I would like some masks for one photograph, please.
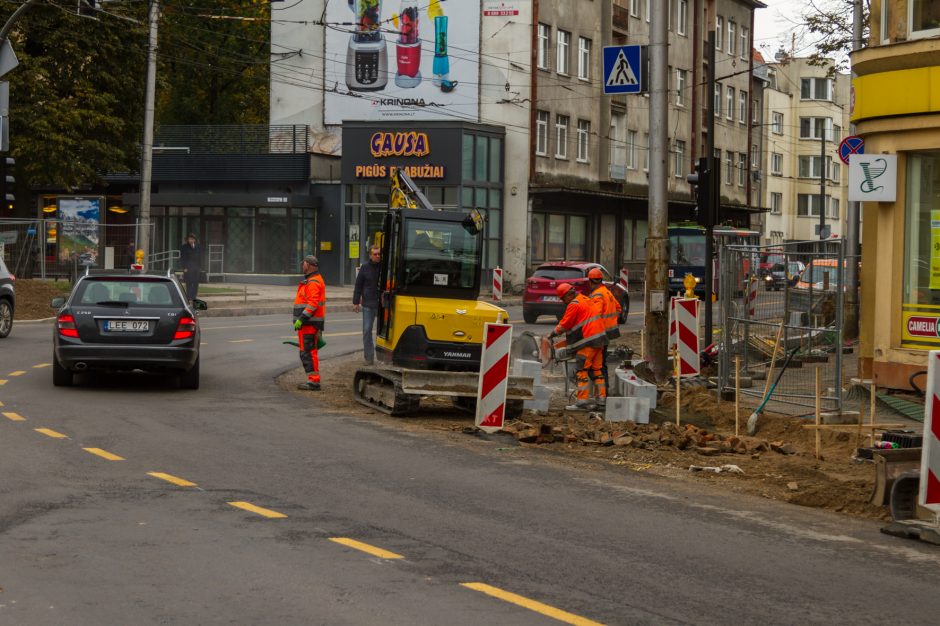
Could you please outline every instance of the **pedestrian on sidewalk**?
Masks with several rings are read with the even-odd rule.
[[[355,312],[362,312],[363,318],[362,332],[363,336],[363,357],[365,365],[372,365],[374,361],[374,346],[373,331],[379,304],[379,272],[381,264],[381,247],[374,245],[370,248],[369,261],[361,265],[356,280],[353,295],[353,307]]]
[[[321,379],[319,370],[318,343],[320,336],[324,329],[326,296],[325,283],[319,272],[318,259],[312,255],[308,255],[303,258],[301,269],[305,277],[299,284],[293,307],[294,330],[298,332],[298,343],[301,363],[307,375],[307,381],[298,385],[299,390],[319,391],[321,387]]]
[[[199,284],[201,280],[202,268],[202,248],[198,244],[196,235],[191,233],[186,237],[186,242],[180,249],[180,263],[183,273],[183,281],[186,286],[186,294],[190,304],[194,301],[198,294]]]

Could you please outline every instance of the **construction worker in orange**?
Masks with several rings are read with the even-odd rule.
[[[606,403],[606,382],[602,367],[606,333],[598,301],[577,292],[570,283],[561,283],[556,287],[556,292],[566,307],[563,317],[549,336],[551,338],[566,332],[567,344],[571,350],[576,350],[577,371],[575,377],[577,387],[575,404],[566,406],[566,410],[591,410]],[[590,387],[592,379],[595,387],[595,399],[591,400]]]
[[[317,347],[320,333],[324,330],[326,293],[324,280],[320,274],[318,259],[312,255],[306,255],[302,261],[302,271],[305,277],[299,284],[293,307],[294,328],[298,333],[298,340],[300,359],[307,376],[307,381],[298,385],[301,390],[320,391],[321,385]]]
[[[602,271],[596,267],[587,272],[590,283],[590,296],[601,310],[601,314],[605,329],[606,339],[603,351],[603,371],[606,379],[610,378],[607,363],[607,346],[615,339],[620,338],[620,331],[618,320],[622,310],[621,304],[604,283]]]

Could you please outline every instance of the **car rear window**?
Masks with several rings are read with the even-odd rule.
[[[532,275],[533,278],[541,278],[549,280],[566,280],[579,279],[584,277],[583,271],[577,268],[563,267],[539,267]]]
[[[80,282],[73,299],[75,303],[89,305],[104,302],[125,302],[131,304],[139,304],[149,306],[182,306],[176,291],[168,280],[152,280],[103,278],[101,279],[86,279]]]

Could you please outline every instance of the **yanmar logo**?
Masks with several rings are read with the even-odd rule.
[[[373,157],[406,156],[419,157],[430,154],[430,146],[427,134],[422,132],[410,131],[406,132],[377,132],[372,135],[370,142],[371,153]]]
[[[467,352],[443,351],[443,356],[448,358],[471,359],[471,353]]]

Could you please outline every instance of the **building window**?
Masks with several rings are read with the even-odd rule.
[[[609,163],[613,166],[625,166],[625,154],[624,145],[621,139],[621,129],[624,125],[624,115],[613,115],[609,129],[608,140],[609,149],[608,154]]]
[[[827,78],[801,78],[801,100],[815,100],[832,101],[832,80]]]
[[[685,36],[687,32],[688,1],[689,0],[678,0],[677,11],[676,31],[678,35]]]
[[[725,167],[724,178],[724,183],[727,185],[731,185],[733,181],[734,155],[733,151],[726,151],[725,156],[724,169]]]
[[[591,49],[592,44],[591,40],[583,37],[579,37],[578,68],[578,78],[584,80],[590,80]]]
[[[747,58],[747,55],[750,48],[749,33],[749,28],[742,26],[740,36],[741,40],[740,51],[740,58],[745,59]]]
[[[556,136],[556,144],[555,157],[559,159],[567,159],[567,147],[568,135],[569,117],[566,115],[556,115],[556,122],[555,126]]]
[[[568,216],[569,225],[568,223],[567,260],[587,260],[587,216]]]
[[[797,216],[819,217],[820,213],[820,198],[818,194],[798,194]],[[828,195],[824,197],[827,207],[827,213],[830,218],[833,218],[832,212],[838,212],[838,201],[832,202],[832,198]]]
[[[891,17],[891,2],[882,1],[881,5],[880,24],[880,43],[885,44],[890,43],[890,31]]]
[[[638,133],[634,130],[628,130],[627,135],[626,148],[627,152],[626,157],[626,167],[631,170],[636,170],[638,165],[637,158],[637,145]]]
[[[782,193],[778,192],[771,192],[770,197],[770,213],[776,215],[780,215],[782,212]]]
[[[811,156],[805,155],[799,157],[798,174],[799,178],[813,178],[818,179],[821,175],[821,160],[819,156]]]
[[[588,162],[590,127],[590,122],[585,120],[578,120],[577,133],[577,161],[585,163]]]
[[[934,0],[909,0],[908,5],[908,24],[910,36],[913,39],[929,37],[940,35],[940,5]]]
[[[685,152],[686,146],[685,142],[681,140],[677,140],[675,144],[674,165],[674,173],[675,177],[680,178],[684,176],[685,172]]]
[[[557,37],[557,46],[556,69],[557,73],[567,75],[569,72],[569,48],[571,39],[571,35],[568,31],[558,30]]]
[[[738,114],[738,121],[743,124],[747,122],[748,102],[748,92],[744,90],[739,91]]]
[[[751,149],[751,168],[758,171],[760,161],[759,146],[756,144],[752,144]]]
[[[537,111],[536,128],[536,154],[544,157],[547,153],[548,133],[549,113],[545,111]]]
[[[735,22],[729,20],[728,25],[728,39],[727,44],[728,54],[732,56],[736,55],[737,35],[737,31]]]
[[[715,42],[716,50],[721,51],[723,48],[723,39],[724,21],[723,17],[719,15],[716,19],[715,38]]]
[[[567,230],[566,215],[550,214],[548,217],[548,235],[547,240],[548,244],[547,259],[552,260],[561,260],[565,259],[565,234]]]
[[[839,163],[832,160],[832,157],[827,157],[827,160],[830,164],[830,178],[833,182],[837,183],[841,183],[841,166]]]
[[[645,144],[643,148],[644,154],[644,171],[647,172],[649,171],[650,159],[650,148],[649,133],[644,133],[644,138]]]
[[[832,140],[832,118],[804,118],[800,117],[800,139],[821,139],[825,136],[826,140]]]
[[[685,94],[687,82],[687,70],[677,69],[676,72],[676,105],[681,107],[685,105]]]
[[[761,125],[762,121],[760,105],[759,100],[755,98],[751,102],[751,121],[752,125]]]
[[[730,120],[734,120],[734,112],[735,104],[734,100],[735,96],[735,88],[732,86],[728,86],[726,92],[725,107],[725,111],[726,119]]]
[[[738,164],[737,179],[738,185],[742,187],[746,185],[747,165],[747,153],[738,153]]]
[[[782,134],[783,130],[784,114],[776,111],[772,113],[772,120],[771,129],[773,133],[778,134]]]
[[[777,176],[783,176],[782,166],[783,160],[783,155],[780,153],[771,153],[771,174]]]
[[[720,82],[716,82],[714,86],[714,117],[721,117],[721,100],[722,86]]]
[[[639,17],[640,5],[640,0],[630,0],[630,15],[633,17]]]
[[[650,0],[647,0],[646,6],[646,10],[645,19],[647,23],[649,23],[651,18],[651,4]]]
[[[537,61],[539,69],[549,69],[548,64],[548,60],[550,33],[550,26],[546,24],[540,23],[538,25],[538,56]]]

